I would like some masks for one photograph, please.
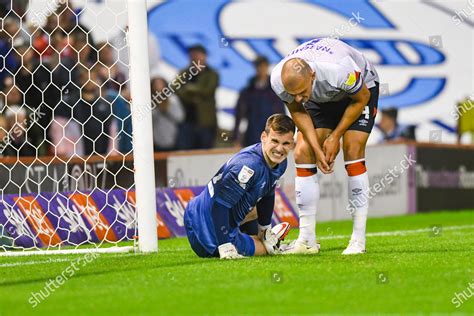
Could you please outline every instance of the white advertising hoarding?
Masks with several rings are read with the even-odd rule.
[[[384,145],[367,147],[367,165],[370,181],[370,190],[367,196],[370,205],[369,217],[377,217],[405,214],[409,212],[409,189],[408,180],[409,168],[413,163],[409,154],[409,146],[402,144],[398,145]],[[222,165],[233,155],[230,153],[168,156],[167,165],[168,184],[175,187],[206,185]],[[323,221],[346,219],[351,218],[348,209],[347,176],[341,152],[336,161],[335,172],[329,176],[318,172],[321,191],[321,197],[318,209],[318,220]],[[295,168],[292,155],[289,156],[287,170],[279,184],[296,210],[294,187]]]

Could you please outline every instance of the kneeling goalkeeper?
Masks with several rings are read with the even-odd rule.
[[[286,170],[287,164],[286,158],[294,146],[295,125],[291,118],[282,114],[275,114],[268,118],[265,129],[261,136],[261,142],[243,149],[224,164],[200,194],[191,200],[185,210],[184,221],[188,239],[194,252],[201,257],[219,257],[225,259],[233,259],[248,256],[274,254],[278,247],[278,242],[286,236],[290,228],[288,223],[282,223],[271,228],[271,220],[274,208],[276,183]],[[239,226],[248,214],[256,206],[257,211],[259,232],[257,236],[251,236],[241,232]]]

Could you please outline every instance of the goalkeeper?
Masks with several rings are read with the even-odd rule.
[[[286,235],[290,228],[288,223],[281,223],[271,229],[271,220],[274,207],[276,183],[286,170],[288,153],[294,148],[295,123],[287,116],[283,114],[274,114],[267,119],[265,130],[261,135],[261,142],[243,149],[223,165],[200,195],[192,199],[187,206],[184,215],[184,222],[190,244],[195,253],[201,257],[219,257],[225,259],[233,259],[248,256],[272,254],[278,251],[278,244]],[[258,236],[250,236],[241,232],[239,226],[248,214],[256,205],[259,231]]]

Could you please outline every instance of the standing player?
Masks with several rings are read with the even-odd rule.
[[[261,142],[243,149],[222,166],[201,194],[190,201],[185,210],[184,221],[188,239],[194,252],[201,257],[218,257],[228,259],[240,258],[246,256],[272,254],[278,249],[278,242],[286,236],[290,228],[288,223],[282,223],[271,229],[271,220],[274,207],[276,183],[286,170],[287,164],[286,158],[289,152],[294,146],[295,125],[291,118],[282,114],[274,114],[267,119],[265,130],[261,135]],[[257,210],[259,231],[258,236],[250,236],[241,232],[238,227],[255,205]]]
[[[368,189],[369,182],[365,164],[365,149],[367,140],[373,126],[377,108],[379,89],[379,79],[375,69],[362,53],[339,40],[328,38],[311,40],[299,46],[275,66],[271,75],[271,82],[273,90],[286,104],[299,131],[295,151],[296,175],[295,188],[300,217],[300,231],[298,239],[286,249],[285,253],[319,253],[315,230],[317,206],[320,192],[316,166],[325,174],[333,172],[334,161],[339,151],[341,137],[346,170],[349,178],[348,185],[349,199],[356,207],[351,211],[353,220],[353,233],[348,247],[344,250],[343,254],[357,254],[365,252],[365,237],[368,208],[368,201],[361,202],[356,198]]]

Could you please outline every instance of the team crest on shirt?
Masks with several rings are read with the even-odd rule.
[[[352,86],[355,82],[356,81],[355,74],[356,73],[353,72],[349,73],[347,79],[345,83],[347,85]]]
[[[245,165],[244,165],[240,171],[238,175],[238,179],[240,183],[244,184],[247,183],[254,174],[254,170],[253,170]]]
[[[349,73],[346,81],[345,84],[346,85],[350,86],[354,85],[357,81],[360,74],[359,72],[354,71],[350,73]]]

